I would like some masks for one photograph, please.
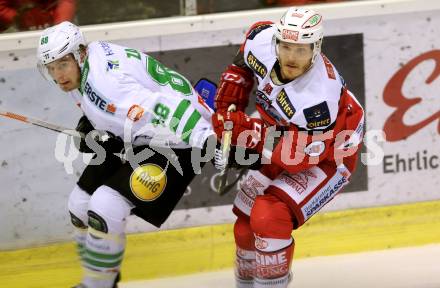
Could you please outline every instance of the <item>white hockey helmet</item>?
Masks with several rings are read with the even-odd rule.
[[[322,16],[314,10],[301,7],[290,7],[276,24],[276,30],[274,36],[274,40],[277,54],[278,56],[278,51],[276,41],[277,40],[289,43],[306,44],[313,44],[313,51],[312,64],[315,60],[316,56],[320,53],[323,36]]]
[[[39,42],[37,55],[40,65],[46,65],[71,53],[72,53],[77,62],[80,63],[80,45],[86,46],[86,42],[84,37],[78,26],[75,25],[67,21],[61,23],[48,28],[44,30],[40,38]]]

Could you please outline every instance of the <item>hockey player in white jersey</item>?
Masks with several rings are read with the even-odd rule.
[[[80,152],[97,152],[101,146],[106,152],[103,164],[87,166],[69,197],[68,207],[75,230],[84,276],[77,288],[116,288],[125,248],[125,229],[127,217],[132,213],[158,227],[166,220],[195,175],[191,159],[192,148],[203,150],[208,139],[216,138],[210,122],[212,111],[202,100],[186,78],[166,67],[150,56],[137,50],[103,42],[92,42],[87,45],[79,28],[72,23],[64,22],[43,31],[39,41],[38,56],[40,70],[73,98],[84,114],[78,123],[77,130],[85,135],[94,130],[105,131],[110,138],[104,142],[98,140],[99,147],[91,147],[83,140],[80,145]],[[171,153],[155,153],[139,164],[123,161],[112,153],[127,148],[127,142],[136,153],[143,150],[144,145],[157,145],[158,151],[169,146]]]
[[[363,109],[349,90],[333,65],[321,51],[323,34],[322,15],[310,9],[293,7],[288,9],[277,23],[259,22],[251,27],[233,63],[222,74],[215,102],[217,110],[212,119],[215,130],[219,138],[224,132],[224,122],[230,120],[233,124],[231,141],[233,145],[249,148],[263,155],[262,166],[258,171],[250,170],[242,183],[235,200],[233,210],[237,217],[234,228],[236,247],[236,288],[286,288],[291,278],[290,269],[295,244],[291,231],[300,227],[336,195],[348,183],[355,168],[363,133]],[[251,118],[244,113],[254,82],[257,78],[256,106],[261,118]],[[270,127],[283,134],[278,143],[270,136]],[[237,112],[226,112],[233,103],[237,108]],[[243,131],[247,131],[247,137],[241,137]]]

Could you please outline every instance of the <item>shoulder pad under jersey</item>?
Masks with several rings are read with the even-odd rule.
[[[272,26],[273,22],[269,21],[260,21],[262,22],[258,22],[252,25],[250,29],[248,31],[246,35],[246,39],[248,39],[253,40],[257,34],[266,29]]]

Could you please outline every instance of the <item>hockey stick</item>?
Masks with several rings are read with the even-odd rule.
[[[228,169],[226,161],[225,169],[221,170],[219,174],[215,178],[213,187],[216,192],[221,196],[225,194],[231,190],[241,178],[247,170],[246,168],[241,168],[238,176],[231,184],[227,184]],[[194,87],[197,92],[201,95],[206,104],[211,108],[215,110],[214,104],[217,87],[215,83],[205,78],[201,78]],[[232,123],[224,123],[225,127],[225,130],[229,130],[225,134],[222,144],[222,154],[223,162],[229,158],[230,142],[231,135]],[[231,105],[228,110],[229,111],[235,110],[235,106]]]
[[[2,116],[15,120],[30,124],[57,132],[72,136],[77,137],[79,133],[81,138],[85,139],[85,135],[83,133],[61,126],[57,125],[37,119],[29,117],[19,114],[7,111],[0,109],[0,116]],[[207,79],[202,78],[196,83],[195,89],[199,94],[203,95],[204,101],[212,108],[213,106],[216,88],[215,84]]]
[[[224,121],[224,128],[225,132],[224,132],[221,145],[223,161],[225,161],[225,169],[221,170],[219,176],[219,180],[217,188],[217,193],[220,195],[224,195],[226,190],[226,186],[228,173],[228,162],[232,136],[233,122],[229,121]],[[228,112],[232,112],[236,110],[236,106],[232,103],[228,108]],[[238,181],[238,177],[234,182]],[[232,183],[233,186],[236,183]]]
[[[220,190],[217,190],[218,188],[218,186],[220,174],[217,174],[215,178],[214,179],[214,186],[211,186],[216,189],[216,190],[213,190],[220,196],[222,196],[228,193],[238,182],[248,170],[248,169],[243,167],[239,169],[239,172],[237,176],[233,182],[229,184],[229,183],[223,186],[222,186]],[[225,173],[229,173],[229,172],[231,168],[227,168],[228,171]]]
[[[68,128],[61,126],[49,123],[42,120],[37,119],[29,117],[15,113],[2,110],[0,110],[0,116],[2,116],[15,120],[30,124],[57,132],[63,133],[74,137],[78,137],[78,133],[79,134],[81,138],[86,138],[84,134]]]

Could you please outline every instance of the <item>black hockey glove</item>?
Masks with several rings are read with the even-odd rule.
[[[75,130],[86,135],[91,131],[95,129],[89,120],[84,114],[79,120]]]
[[[111,153],[117,153],[121,152],[124,148],[124,144],[121,138],[116,136],[110,132],[104,131],[95,130],[93,126],[85,115],[81,117],[75,130],[85,135],[88,140],[87,142],[85,138],[81,139],[77,148],[80,152],[85,153],[96,153],[99,148],[98,145],[102,147],[106,152]],[[88,141],[90,145],[87,144]]]

